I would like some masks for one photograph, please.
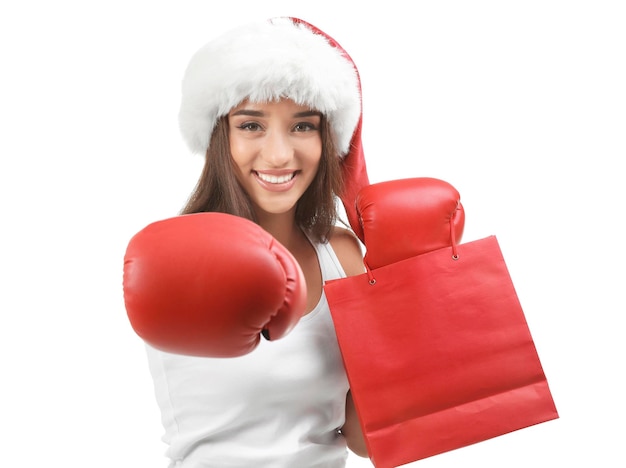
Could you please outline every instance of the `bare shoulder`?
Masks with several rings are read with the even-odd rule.
[[[363,262],[363,253],[361,248],[361,244],[357,237],[349,230],[335,225],[331,233],[329,241],[339,260],[347,276],[352,276],[362,274],[365,270]]]

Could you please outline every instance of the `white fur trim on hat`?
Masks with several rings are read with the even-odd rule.
[[[210,137],[218,119],[246,99],[256,102],[266,102],[283,98],[289,98],[302,105],[306,105],[326,115],[334,131],[341,154],[345,155],[349,149],[351,139],[359,121],[361,110],[360,86],[356,68],[350,59],[338,48],[331,45],[328,38],[289,18],[276,18],[271,20],[250,24],[234,29],[202,47],[191,59],[182,82],[182,99],[179,115],[179,125],[184,139],[192,151],[204,154],[209,145]]]

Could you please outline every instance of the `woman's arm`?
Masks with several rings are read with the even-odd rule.
[[[352,232],[346,229],[338,227],[334,227],[330,239],[330,243],[338,258],[347,276],[352,276],[361,274],[366,272],[363,261],[363,253],[360,242]]]
[[[344,436],[346,440],[348,448],[357,455],[361,457],[368,457],[367,449],[364,437],[360,425],[353,400],[350,392],[348,392],[346,400],[346,420],[344,425],[341,430],[341,432]]]

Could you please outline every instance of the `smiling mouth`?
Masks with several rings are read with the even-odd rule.
[[[290,174],[278,175],[265,174],[256,172],[256,176],[263,181],[267,183],[274,184],[283,184],[288,182],[292,180],[295,176],[297,172],[288,173]]]

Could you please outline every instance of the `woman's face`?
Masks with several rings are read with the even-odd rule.
[[[317,173],[322,151],[321,130],[320,132],[321,114],[286,98],[277,102],[263,103],[252,103],[245,101],[228,113],[230,150],[238,170],[237,177],[250,197],[258,213],[281,214],[295,210],[296,203],[309,186]]]

